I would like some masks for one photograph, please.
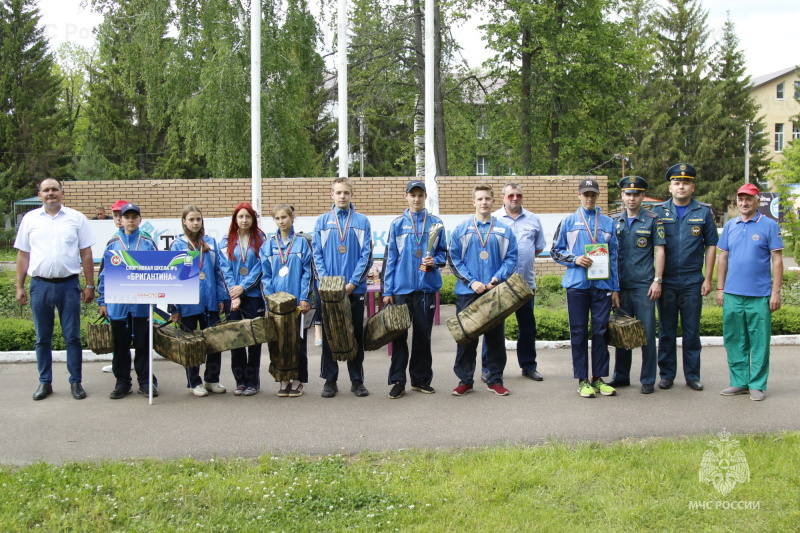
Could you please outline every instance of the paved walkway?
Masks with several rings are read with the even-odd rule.
[[[636,386],[620,389],[618,397],[579,398],[571,371],[571,358],[569,349],[540,349],[539,368],[546,380],[536,383],[520,376],[515,352],[510,351],[505,378],[512,395],[500,398],[479,385],[474,393],[458,398],[449,393],[458,382],[452,371],[456,346],[444,325],[434,328],[434,395],[409,392],[399,400],[388,400],[386,349],[367,353],[365,364],[366,385],[372,394],[364,399],[351,395],[343,363],[338,397],[321,399],[322,380],[317,377],[320,348],[310,347],[311,381],[303,398],[277,398],[277,387],[267,372],[267,356],[262,360],[262,391],[254,397],[235,397],[231,393],[196,398],[186,389],[183,368],[165,360],[154,364],[162,388],[153,405],[135,393],[121,400],[109,400],[115,378],[100,371],[105,362],[84,362],[84,385],[89,397],[81,402],[71,398],[65,364],[55,364],[54,395],[36,403],[30,398],[38,383],[35,363],[0,363],[0,428],[0,464],[25,464],[35,461],[94,460],[154,457],[171,458],[189,456],[200,458],[301,453],[305,454],[352,453],[360,451],[540,443],[547,440],[605,440],[714,433],[726,429],[732,432],[769,432],[800,429],[796,376],[800,374],[798,346],[773,346],[767,401],[751,402],[747,396],[721,397],[718,392],[729,384],[724,347],[708,346],[703,349],[703,392],[690,391],[679,378],[673,389],[642,396]],[[232,388],[233,381],[225,354],[222,382]],[[443,319],[454,311],[452,307],[443,307]]]

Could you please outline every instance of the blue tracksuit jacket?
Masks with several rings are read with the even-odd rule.
[[[419,246],[417,244],[410,216],[413,216],[417,228],[420,230],[426,209],[418,213],[412,213],[407,208],[403,215],[395,219],[390,226],[388,246],[382,292],[385,296],[409,294],[418,291],[434,293],[441,289],[442,281],[440,269],[446,265],[447,250],[445,230],[442,230],[436,244],[431,253],[437,268],[428,273],[418,270],[423,258],[415,255],[416,249],[421,249],[424,258],[428,248],[428,234],[431,224],[441,223],[441,219],[433,215],[428,214]]]
[[[215,239],[204,234],[203,241],[210,247],[209,251],[203,253],[203,265],[201,270],[205,275],[205,279],[200,281],[200,299],[199,304],[177,304],[170,307],[170,312],[177,312],[184,316],[192,316],[204,314],[208,312],[218,314],[218,303],[229,299],[226,289],[221,268],[221,251]],[[179,235],[169,248],[173,251],[185,251],[190,249],[190,244],[186,235]]]
[[[239,285],[243,287],[245,296],[256,298],[263,298],[261,291],[261,278],[262,274],[260,258],[258,256],[259,251],[253,249],[249,247],[246,253],[246,258],[244,263],[242,263],[241,252],[237,236],[237,242],[234,251],[234,259],[232,260],[228,257],[227,252],[228,238],[226,237],[219,243],[221,261],[220,262],[225,284],[226,293],[234,286]],[[240,274],[240,268],[243,266],[247,267],[248,271],[245,275]],[[266,240],[266,236],[262,233],[262,239]]]
[[[367,274],[372,265],[372,241],[371,226],[366,216],[356,212],[351,203],[350,210],[339,210],[334,205],[330,211],[319,216],[316,222],[313,240],[313,257],[318,279],[327,276],[344,276],[346,284],[351,283],[355,285],[354,294],[365,294],[367,287]],[[352,211],[349,227],[346,232],[344,242],[340,241],[336,221],[338,217],[340,227],[344,230],[349,211]],[[346,245],[346,253],[340,253],[338,249],[340,245]]]
[[[619,291],[618,270],[618,243],[613,221],[610,217],[600,214],[600,210],[586,211],[581,207],[574,213],[569,215],[561,221],[555,233],[551,250],[551,256],[555,261],[568,267],[562,279],[562,287],[576,289],[587,289],[593,287],[603,290]],[[610,256],[610,278],[605,280],[586,280],[586,268],[575,265],[575,260],[578,256],[585,255],[584,246],[593,242],[581,217],[581,210],[589,226],[589,230],[595,230],[595,218],[598,217],[597,238],[597,243],[608,243]]]
[[[311,268],[312,256],[311,247],[308,240],[301,235],[297,235],[292,227],[292,235],[294,239],[288,260],[285,265],[289,270],[286,276],[280,276],[279,271],[284,266],[281,262],[278,244],[275,237],[280,238],[279,232],[273,237],[267,240],[262,247],[261,251],[262,273],[262,288],[265,296],[282,291],[296,296],[298,300],[310,302],[311,294],[313,289]],[[283,242],[284,255],[291,239]]]
[[[493,277],[500,281],[506,280],[516,269],[518,254],[517,241],[512,229],[493,216],[494,225],[489,236],[485,248],[482,247],[473,223],[474,217],[470,217],[458,225],[452,233],[448,255],[448,264],[461,283],[456,283],[455,290],[456,295],[475,295],[474,291],[470,287],[473,282],[478,281],[485,284],[489,283]],[[483,235],[488,231],[491,221],[477,224]],[[490,254],[486,260],[480,258],[480,253],[485,250]]]
[[[104,259],[100,267],[98,291],[99,295],[97,299],[98,305],[103,306],[107,306],[108,317],[112,320],[126,320],[129,313],[136,318],[149,317],[149,305],[145,304],[106,304],[104,298],[104,284],[105,280],[104,271]],[[154,240],[150,237],[137,229],[133,234],[129,235],[125,234],[124,229],[119,229],[117,233],[107,243],[106,250],[151,251],[157,251],[157,246]]]

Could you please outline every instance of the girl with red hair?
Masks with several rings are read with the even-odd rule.
[[[258,227],[257,215],[250,204],[244,202],[237,205],[234,209],[228,235],[220,242],[220,247],[223,251],[221,265],[225,282],[231,301],[230,319],[251,319],[265,315],[265,304],[261,291],[261,282],[262,272],[259,251],[266,238]],[[236,383],[234,395],[254,396],[260,388],[259,374],[262,346],[260,344],[231,350],[231,365]]]

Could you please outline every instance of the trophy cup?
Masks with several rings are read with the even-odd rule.
[[[444,225],[440,223],[434,223],[430,225],[429,231],[426,257],[430,257],[433,249],[434,248],[441,233],[444,228]],[[432,272],[434,267],[421,264],[419,267],[419,270],[425,272]]]

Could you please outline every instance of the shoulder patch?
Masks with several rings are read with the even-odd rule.
[[[698,201],[698,203],[702,206],[710,208],[713,206],[709,203],[702,202]]]

